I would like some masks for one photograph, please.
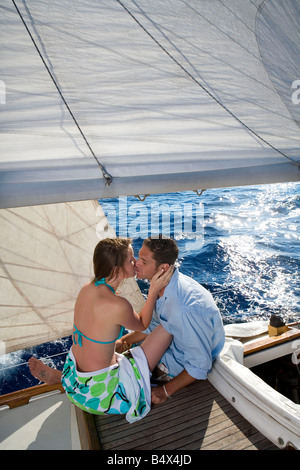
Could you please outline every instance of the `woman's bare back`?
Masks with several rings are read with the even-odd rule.
[[[121,325],[117,324],[116,318],[123,305],[125,299],[121,299],[114,294],[107,286],[96,286],[92,283],[88,283],[81,289],[76,302],[74,312],[74,325],[84,336],[81,337],[81,348],[78,342],[75,334],[75,340],[78,344],[73,344],[72,350],[76,360],[78,369],[82,372],[90,372],[102,369],[116,363],[115,352],[115,340],[119,336]]]

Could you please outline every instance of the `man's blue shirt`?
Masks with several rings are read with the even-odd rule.
[[[150,333],[160,322],[168,332],[174,336],[173,341],[161,360],[168,368],[170,375],[176,376],[184,369],[193,377],[197,379],[205,379],[212,366],[213,361],[221,351],[224,345],[225,338],[224,329],[220,313],[210,293],[202,286],[191,278],[182,274],[176,269],[162,296],[157,300],[154,314],[150,326],[145,332]]]

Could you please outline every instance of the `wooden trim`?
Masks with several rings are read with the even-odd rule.
[[[78,425],[79,435],[81,447],[82,450],[101,450],[100,443],[98,437],[97,430],[93,415],[86,412],[74,405],[76,413],[76,417]]]
[[[35,396],[56,390],[60,390],[64,394],[64,390],[62,384],[58,383],[53,385],[43,384],[32,387],[14,392],[0,396],[0,406],[6,405],[10,408],[15,408],[27,404],[33,396]]]
[[[288,331],[280,335],[276,336],[271,336],[273,337],[266,336],[254,342],[244,344],[244,356],[263,350],[270,347],[276,346],[280,344],[300,338],[300,330],[298,329],[289,327]]]

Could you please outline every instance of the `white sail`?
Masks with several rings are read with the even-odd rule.
[[[75,2],[71,0],[12,1],[2,0],[1,5],[1,80],[5,84],[6,102],[2,107],[0,204],[2,208],[160,192],[288,181],[299,181],[299,105],[292,103],[293,83],[300,78],[299,23],[299,0],[242,1],[156,0],[112,0]],[[102,176],[105,170],[112,179],[106,178]]]
[[[80,0],[2,0],[0,7],[0,125],[0,207],[1,251],[0,270],[1,307],[0,314],[1,340],[5,350],[10,351],[68,334],[71,328],[74,301],[80,287],[91,275],[91,256],[97,240],[96,228],[100,221],[93,200],[119,196],[300,180],[299,162],[300,158],[298,83],[300,79],[299,0],[122,0]],[[134,295],[139,303],[140,295],[133,284]],[[100,237],[110,234],[102,227]]]
[[[78,202],[44,205],[13,209],[1,209],[0,214],[1,237],[0,260],[0,289],[1,293],[0,312],[0,353],[6,353],[49,341],[69,335],[73,328],[74,303],[80,289],[93,275],[92,259],[94,248],[99,239],[115,236],[115,232],[108,224],[106,217],[97,201]],[[129,279],[119,288],[119,294],[127,298],[138,312],[142,306],[144,300],[134,279]]]

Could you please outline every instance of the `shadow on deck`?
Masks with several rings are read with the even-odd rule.
[[[199,381],[177,393],[164,404],[154,406],[145,418],[133,424],[129,424],[123,416],[95,416],[95,422],[101,449],[106,450],[250,450],[279,450],[276,446],[266,438],[239,414],[226,399],[222,397],[216,389],[207,381]]]

